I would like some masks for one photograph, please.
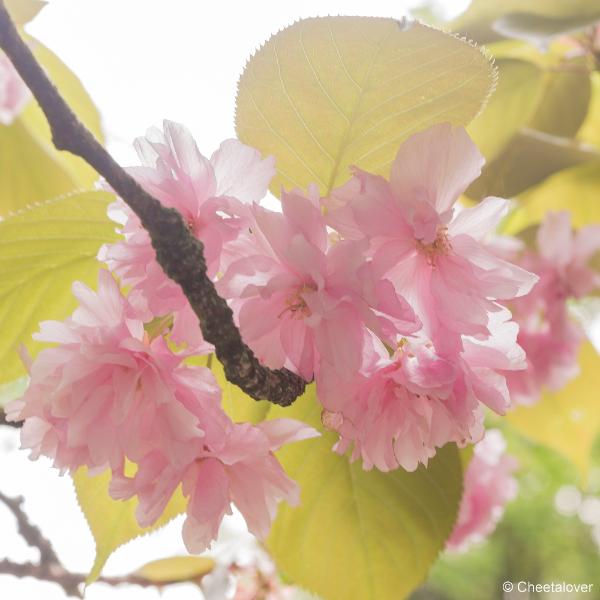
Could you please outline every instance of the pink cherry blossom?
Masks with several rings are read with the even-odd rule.
[[[0,52],[0,124],[6,126],[10,125],[19,114],[32,96],[27,87],[19,75],[6,55]]]
[[[80,304],[71,317],[63,322],[44,322],[36,339],[59,345],[42,350],[31,366],[31,382],[24,396],[8,406],[8,417],[13,420],[25,420],[21,433],[22,447],[31,449],[31,457],[48,456],[60,470],[72,472],[85,465],[95,474],[109,467],[113,473],[109,492],[116,499],[139,498],[137,517],[141,526],[149,526],[159,518],[176,489],[181,485],[189,503],[182,535],[191,552],[202,552],[216,536],[221,521],[233,502],[246,519],[249,529],[261,538],[267,535],[279,501],[298,502],[297,485],[288,478],[273,453],[284,444],[317,435],[316,431],[298,422],[286,419],[274,420],[256,425],[233,423],[220,407],[221,391],[209,369],[184,365],[187,353],[173,354],[160,331],[151,339],[135,305],[122,295],[113,277],[106,271],[100,272],[98,293],[77,282],[72,289]],[[126,472],[128,462],[137,466],[133,477]]]
[[[581,327],[569,317],[567,303],[568,299],[579,299],[600,286],[600,275],[588,266],[588,262],[596,252],[600,251],[600,225],[589,225],[573,233],[569,212],[548,212],[538,231],[537,238],[537,251],[527,250],[521,258],[521,266],[539,275],[540,281],[527,296],[511,301],[509,305],[520,327],[518,341],[527,353],[527,371],[507,374],[511,394],[516,403],[531,404],[538,400],[543,389],[558,390],[579,373],[578,360],[579,349],[585,337]]]
[[[511,299],[526,294],[537,280],[535,276],[493,254],[484,244],[484,237],[493,230],[508,209],[507,201],[497,198],[487,198],[475,207],[456,212],[454,205],[460,195],[480,173],[483,158],[464,130],[442,123],[414,135],[402,145],[393,164],[390,181],[356,169],[354,178],[324,201],[328,214],[328,223],[348,238],[369,240],[374,263],[381,274],[385,274],[413,307],[423,323],[425,333],[442,353],[453,354],[460,350],[461,335],[490,336],[489,316],[500,309],[497,301]]]
[[[505,454],[506,442],[499,430],[488,430],[483,440],[474,447],[474,453],[465,474],[463,495],[459,511],[458,520],[447,543],[447,549],[454,551],[464,551],[473,543],[480,542],[494,530],[504,511],[506,504],[517,495],[517,482],[512,476],[517,467],[517,461],[512,457]]]
[[[32,459],[42,455],[50,456],[59,469],[73,471],[84,465],[96,471],[109,467],[119,470],[125,458],[137,463],[160,440],[172,444],[174,452],[186,450],[191,440],[198,436],[198,420],[191,417],[187,406],[201,406],[203,412],[217,419],[221,413],[219,388],[208,370],[185,366],[182,362],[186,355],[172,353],[161,334],[150,340],[133,304],[122,295],[115,281],[107,271],[100,271],[98,293],[77,282],[72,287],[80,307],[64,322],[44,321],[34,338],[39,341],[57,344],[40,352],[30,369],[31,382],[24,396],[9,406],[10,418],[25,420],[21,435],[23,447],[31,449]]]
[[[511,405],[504,372],[525,368],[524,352],[516,343],[517,325],[509,320],[509,312],[494,314],[492,326],[492,336],[486,340],[464,337],[462,352],[452,360],[439,354],[432,343],[423,339],[404,339],[393,356],[375,339],[371,337],[372,351],[356,376],[342,380],[327,370],[317,378],[317,387],[324,409],[323,424],[341,436],[334,449],[342,454],[352,447],[351,459],[361,458],[364,469],[377,468],[383,472],[401,467],[411,472],[435,455],[437,449],[451,441],[462,446],[479,441],[483,433],[483,405],[503,415]]]
[[[157,129],[150,129],[145,138],[138,138],[134,144],[143,166],[126,169],[149,192],[164,205],[179,210],[191,230],[203,243],[208,273],[212,278],[225,265],[231,253],[229,247],[247,226],[249,218],[248,204],[260,200],[265,194],[274,172],[274,158],[262,159],[257,151],[233,139],[225,140],[209,160],[202,156],[192,136],[184,126],[164,120],[164,133]],[[166,277],[156,260],[149,236],[136,216],[120,200],[110,208],[117,219],[124,214],[125,222],[122,231],[125,241],[103,247],[99,256],[120,278],[123,285],[132,287],[145,299],[149,312],[157,317],[171,312],[176,316],[171,339],[177,342],[184,342],[194,348],[202,347],[202,340],[196,318],[178,285]]]
[[[298,192],[284,193],[282,197],[282,214],[254,205],[253,210],[253,224],[254,252],[232,263],[216,287],[223,297],[230,299],[237,314],[242,335],[261,361],[273,368],[287,367],[295,370],[309,381],[324,364],[346,377],[359,369],[365,328],[372,330],[384,339],[393,340],[397,333],[410,334],[419,329],[420,324],[413,311],[403,298],[397,295],[388,280],[375,277],[370,263],[365,260],[365,243],[345,239],[331,245],[320,208],[317,190],[313,188],[307,197]]]

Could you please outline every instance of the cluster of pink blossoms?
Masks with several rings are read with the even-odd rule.
[[[11,62],[6,55],[0,52],[0,124],[5,126],[10,125],[19,114],[32,95],[23,81],[14,68]]]
[[[510,302],[509,306],[519,326],[518,343],[526,350],[527,366],[526,371],[505,373],[513,401],[522,404],[532,404],[538,400],[543,389],[558,391],[579,373],[578,354],[585,335],[579,324],[569,317],[568,301],[582,298],[600,287],[600,275],[587,264],[600,249],[600,225],[588,225],[573,233],[569,212],[548,212],[537,233],[537,249],[526,249],[519,258],[519,264],[539,276],[539,282],[527,296]]]
[[[506,503],[515,498],[517,493],[517,482],[512,476],[517,467],[517,461],[512,457],[505,454],[506,442],[499,430],[487,430],[484,439],[475,445],[473,455],[466,472],[464,482],[464,489],[457,522],[451,535],[447,542],[447,549],[453,551],[464,551],[473,543],[481,541],[491,533],[502,516]]]
[[[501,414],[511,405],[505,375],[526,367],[525,354],[517,342],[518,327],[502,304],[526,295],[538,277],[492,253],[485,238],[507,211],[507,201],[490,197],[473,209],[456,210],[456,199],[479,174],[484,161],[464,130],[443,123],[413,136],[401,146],[389,180],[356,169],[350,182],[322,199],[315,188],[282,193],[280,213],[259,205],[274,173],[273,161],[235,140],[225,141],[209,160],[203,157],[186,128],[166,121],[163,132],[154,130],[135,144],[144,166],[128,170],[159,201],[180,211],[193,233],[203,242],[209,271],[221,295],[229,301],[243,337],[266,366],[290,368],[308,380],[315,379],[325,425],[339,433],[338,452],[351,448],[366,468],[415,470],[447,442],[476,443],[483,435],[483,405]],[[191,551],[203,550],[215,535],[220,521],[232,502],[242,511],[252,532],[265,536],[279,500],[297,501],[297,492],[272,453],[283,444],[315,435],[314,430],[290,420],[269,421],[256,425],[233,423],[220,408],[220,392],[208,368],[186,366],[185,358],[212,350],[201,338],[197,320],[181,291],[159,268],[149,238],[138,220],[119,199],[110,210],[122,224],[123,241],[103,248],[99,256],[129,293],[124,297],[112,275],[102,271],[97,294],[77,284],[74,291],[82,304],[66,323],[44,323],[38,339],[59,344],[40,353],[31,368],[31,384],[25,396],[11,406],[12,419],[26,419],[22,441],[34,454],[51,456],[59,468],[72,471],[83,465],[98,471],[109,466],[113,474],[111,493],[115,498],[139,497],[139,524],[154,523],[179,484],[190,501],[183,536]],[[134,475],[128,475],[127,462],[138,465]]]

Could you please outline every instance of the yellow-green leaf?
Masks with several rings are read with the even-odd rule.
[[[593,162],[561,171],[553,175],[543,182],[520,196],[520,201],[517,208],[506,221],[505,228],[506,233],[515,233],[542,221],[547,211],[567,210],[571,213],[573,226],[578,227],[592,223],[600,223],[600,162]]]
[[[17,119],[9,126],[0,126],[0,217],[22,208],[28,203],[61,195],[71,191],[76,187],[75,181],[67,169],[56,160],[48,150],[45,142],[31,132],[21,119]]]
[[[96,544],[96,553],[95,560],[86,583],[91,584],[98,578],[109,556],[119,547],[137,537],[160,528],[185,510],[186,502],[180,490],[175,493],[161,516],[153,526],[146,528],[142,528],[138,525],[135,515],[137,504],[137,497],[126,501],[117,501],[110,498],[108,490],[111,476],[110,469],[99,475],[90,477],[87,472],[87,468],[83,467],[73,475],[73,479],[78,500]]]
[[[0,221],[0,338],[0,383],[10,381],[25,373],[17,352],[19,345],[24,342],[33,353],[40,347],[38,343],[29,341],[31,334],[36,331],[40,320],[65,318],[76,305],[70,291],[73,280],[80,280],[95,288],[100,263],[95,258],[101,244],[115,240],[114,224],[106,216],[107,205],[115,198],[109,193],[96,191],[79,193],[29,207]]]
[[[558,393],[545,393],[538,403],[530,407],[520,407],[506,417],[512,426],[520,432],[534,441],[545,445],[555,450],[572,461],[577,468],[585,485],[589,469],[592,446],[600,431],[600,357],[594,348],[590,343],[586,343],[582,349],[579,362],[581,369],[581,374]]]
[[[593,71],[590,77],[591,81],[591,97],[586,117],[579,131],[577,136],[579,140],[592,144],[596,146],[600,147],[600,71]]]
[[[558,136],[567,137],[574,136],[580,128],[586,117],[591,96],[591,89],[590,76],[583,61],[571,61],[563,70],[549,71],[545,73],[543,95],[543,99],[528,125],[533,129]]]
[[[0,217],[33,203],[84,188],[91,189],[98,177],[97,173],[81,159],[69,153],[57,151],[52,144],[50,130],[45,117],[35,100],[31,100],[11,126],[0,126]],[[103,139],[100,116],[92,101],[79,80],[58,57],[36,39],[25,36],[35,56],[75,113],[102,143]]]
[[[278,194],[281,186],[303,188],[315,181],[323,194],[349,179],[349,167],[355,165],[376,173],[387,174],[400,144],[410,135],[435,123],[446,121],[459,125],[467,125],[480,111],[493,87],[494,71],[488,59],[477,48],[453,36],[418,23],[408,25],[392,19],[357,17],[325,17],[301,20],[272,37],[249,61],[239,83],[236,118],[236,129],[241,140],[276,158],[278,173],[271,190]]]
[[[7,383],[0,383],[0,409],[10,401],[19,397],[22,395],[27,387],[29,379],[26,375]]]
[[[455,521],[462,490],[462,471],[459,453],[453,444],[441,449],[427,469],[422,467],[412,474],[400,469],[386,474],[375,470],[365,472],[359,463],[350,464],[347,457],[331,452],[336,436],[325,432],[322,437],[285,447],[278,456],[287,472],[301,487],[301,504],[297,508],[281,505],[268,542],[269,549],[284,577],[328,600],[402,600],[424,579],[431,565],[444,545]],[[291,408],[273,407],[268,417],[282,416],[296,418],[320,429],[320,407],[315,399],[314,384]]]
[[[498,85],[496,90],[483,112],[468,126],[468,132],[488,161],[495,158],[518,131],[535,113],[539,104],[543,87],[544,73],[538,66],[527,61],[510,59],[503,59],[496,62],[499,70]]]
[[[213,570],[216,564],[214,560],[208,557],[196,556],[176,556],[149,562],[136,571],[135,575],[142,577],[159,585],[164,584],[185,581],[197,581]]]
[[[512,139],[499,156],[484,167],[482,174],[468,189],[466,193],[471,199],[478,200],[489,195],[512,198],[535,186],[553,174],[564,169],[587,163],[599,164],[600,152],[590,146],[581,144],[573,140],[528,129],[523,129]]]

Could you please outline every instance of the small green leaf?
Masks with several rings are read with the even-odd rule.
[[[148,528],[142,528],[138,525],[135,515],[137,504],[137,497],[126,501],[117,501],[110,498],[108,490],[111,476],[110,469],[101,474],[91,477],[87,473],[87,468],[83,467],[76,472],[73,477],[77,498],[95,541],[96,547],[96,557],[86,583],[91,584],[98,578],[109,556],[119,547],[137,537],[160,528],[185,510],[186,501],[180,490],[177,490],[159,519],[154,525]]]
[[[281,505],[268,542],[268,547],[284,577],[328,600],[399,600],[406,597],[426,577],[428,570],[442,548],[455,522],[462,491],[462,471],[459,453],[453,444],[440,450],[427,469],[422,467],[412,474],[400,469],[392,472],[364,471],[359,463],[350,464],[347,457],[331,452],[336,435],[324,432],[322,437],[285,447],[277,454],[287,472],[301,487],[301,504],[297,508]],[[320,407],[316,401],[314,384],[291,408],[272,407],[268,417],[289,417],[298,419],[320,429]]]
[[[96,256],[101,244],[116,240],[115,226],[106,215],[107,206],[115,197],[105,191],[79,193],[29,207],[0,221],[0,346],[0,383],[14,380],[25,372],[17,353],[20,344],[25,344],[34,353],[41,345],[30,341],[31,334],[38,329],[38,322],[47,319],[63,319],[74,309],[75,301],[71,294],[71,286],[74,280],[80,280],[95,288],[99,266]]]
[[[537,66],[528,61],[509,59],[502,59],[495,62],[499,70],[498,87],[483,112],[468,126],[468,132],[488,161],[493,160],[504,148],[514,136],[534,115],[540,101],[543,88],[544,72]]]
[[[491,92],[494,81],[494,71],[488,59],[477,48],[453,36],[418,23],[406,24],[392,19],[357,17],[324,17],[301,20],[272,37],[249,61],[239,83],[236,118],[236,129],[242,141],[276,157],[278,173],[271,188],[278,195],[281,187],[304,187],[315,181],[324,195],[350,177],[349,167],[355,165],[375,173],[388,174],[399,146],[408,136],[433,124],[445,121],[465,126],[478,114]]]
[[[211,572],[214,568],[216,564],[214,560],[208,557],[196,556],[176,556],[149,562],[136,571],[135,574],[159,585],[185,581],[198,581],[205,575]]]
[[[7,383],[0,383],[0,410],[9,402],[23,395],[27,387],[29,379],[26,375]]]

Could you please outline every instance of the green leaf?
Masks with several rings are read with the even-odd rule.
[[[600,356],[590,343],[586,343],[582,348],[579,362],[581,370],[580,375],[559,392],[547,393],[533,406],[521,406],[506,417],[512,426],[522,434],[534,441],[546,445],[571,460],[578,470],[584,486],[587,479],[592,447],[600,431],[600,405],[598,391],[600,387]]]
[[[211,572],[214,568],[216,564],[214,560],[208,557],[196,556],[176,556],[153,561],[146,564],[136,571],[135,574],[159,585],[170,583],[186,581],[198,581],[205,575]]]
[[[512,13],[500,17],[493,22],[492,27],[494,31],[508,38],[518,39],[535,44],[542,44],[555,37],[569,33],[576,32],[589,26],[600,19],[600,9],[595,12],[579,16],[568,16],[555,18],[541,15],[522,13]]]
[[[9,126],[0,126],[0,154],[2,161],[0,168],[0,216],[5,216],[30,204],[84,188],[90,188],[98,178],[98,174],[81,159],[69,153],[56,151],[52,143],[50,130],[45,117],[35,100],[31,100],[16,120]],[[35,38],[25,36],[35,56],[75,113],[102,143],[103,138],[99,113],[78,78],[49,50]]]
[[[453,444],[441,449],[427,469],[421,467],[413,474],[400,469],[386,474],[375,470],[365,472],[359,463],[350,464],[347,457],[331,452],[336,435],[324,432],[322,437],[285,447],[277,454],[286,471],[301,487],[301,505],[295,509],[281,504],[267,545],[284,577],[328,600],[399,600],[406,597],[426,576],[431,565],[442,548],[454,524],[462,491],[462,471],[459,453]],[[272,407],[268,417],[289,417],[298,419],[320,429],[320,409],[313,386],[289,408]]]
[[[155,530],[163,526],[175,517],[185,511],[186,501],[179,488],[174,494],[160,518],[152,527],[142,528],[138,525],[135,515],[138,502],[136,497],[126,501],[117,501],[110,498],[108,490],[111,477],[111,471],[107,470],[100,474],[92,477],[88,475],[86,467],[82,467],[72,476],[78,501],[95,541],[96,547],[96,554],[94,563],[86,581],[88,585],[94,582],[99,577],[106,562],[111,554],[119,547],[135,538]]]
[[[544,81],[543,99],[533,117],[529,122],[530,128],[557,136],[568,137],[574,136],[580,128],[586,117],[591,96],[591,85],[589,73],[581,61],[572,61],[560,71],[546,71]]]
[[[528,129],[522,129],[510,142],[499,156],[484,167],[482,174],[467,190],[467,195],[475,201],[489,195],[512,198],[540,183],[553,174],[564,169],[587,163],[596,164],[600,161],[600,153],[592,147],[564,138]]]
[[[271,188],[278,195],[281,186],[305,188],[310,182],[316,182],[324,195],[348,179],[350,166],[355,165],[375,173],[388,174],[399,146],[408,136],[433,124],[445,121],[465,126],[478,114],[491,92],[495,73],[488,59],[476,48],[462,40],[418,23],[406,25],[392,19],[357,17],[325,17],[301,20],[272,37],[249,61],[239,83],[236,118],[236,129],[242,141],[276,157],[278,173]]]
[[[31,334],[37,330],[39,321],[47,319],[63,319],[74,309],[75,301],[71,294],[71,286],[74,280],[80,280],[95,288],[100,263],[96,259],[100,244],[116,240],[115,226],[106,215],[107,206],[114,198],[110,193],[97,191],[79,193],[30,207],[12,215],[0,222],[0,335],[0,383],[10,381],[25,373],[17,352],[19,344],[26,344],[33,353],[41,347],[39,343],[29,342]]]
[[[492,2],[488,0],[473,0],[466,11],[449,24],[452,30],[463,32],[480,42],[491,42],[503,36],[518,37],[539,42],[542,37],[581,28],[600,18],[600,0],[529,0],[525,3],[521,0],[504,0],[500,2]]]
[[[24,207],[28,203],[41,199],[55,197],[73,190],[76,185],[70,173],[62,166],[56,160],[48,151],[45,143],[36,136],[32,136],[30,131],[24,124],[22,120],[17,119],[9,126],[0,126],[0,157],[2,157],[0,183],[0,216],[5,216]]]
[[[516,233],[530,226],[541,222],[548,211],[568,210],[571,214],[573,226],[578,227],[588,224],[600,222],[600,161],[582,165],[556,173],[541,184],[521,195],[519,205],[506,221],[503,228],[506,233]]]
[[[576,137],[583,142],[587,142],[600,148],[600,71],[593,71],[590,77],[591,83],[591,97],[586,117]]]
[[[533,117],[540,101],[543,88],[544,74],[540,68],[528,61],[509,59],[503,59],[496,62],[499,70],[498,87],[484,110],[471,124],[468,128],[469,133],[481,151],[488,161],[492,160],[499,154],[518,131]]]

